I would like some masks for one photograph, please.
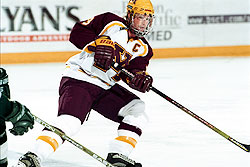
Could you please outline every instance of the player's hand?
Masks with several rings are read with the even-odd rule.
[[[29,128],[32,129],[34,124],[34,119],[28,108],[25,106],[16,101],[13,101],[13,108],[12,113],[8,116],[6,117],[6,121],[10,121],[13,125],[13,128],[9,130],[12,134],[17,135],[22,135],[26,132],[28,132]]]
[[[146,93],[144,92],[149,91],[152,85],[153,79],[150,75],[148,75],[144,72],[137,72],[133,78],[132,78],[127,82],[130,87],[141,92]]]
[[[99,36],[95,41],[95,49],[93,49],[93,46],[89,46],[88,49],[92,51],[94,50],[95,52],[94,59],[95,65],[105,71],[109,69],[110,68],[114,58],[115,51],[114,51],[115,49],[113,41],[107,36]]]

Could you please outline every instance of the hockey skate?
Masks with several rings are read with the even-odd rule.
[[[136,163],[134,160],[130,159],[126,156],[118,153],[109,153],[107,159],[107,161],[111,163],[113,165],[117,167],[141,167],[143,166],[139,163]]]
[[[39,157],[33,153],[32,152],[28,152],[21,157],[19,159],[18,163],[16,167],[41,167],[40,162],[41,161]]]

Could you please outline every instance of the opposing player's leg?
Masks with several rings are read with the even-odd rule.
[[[110,148],[107,160],[111,163],[117,166],[124,166],[139,167],[142,165],[128,158],[130,154],[135,147],[142,133],[142,131],[145,127],[148,121],[145,111],[145,106],[144,102],[140,100],[137,96],[130,92],[128,90],[117,84],[110,89],[106,91],[102,98],[98,101],[94,107],[94,109],[104,116],[112,120],[120,123],[118,130],[118,137],[113,140],[110,144]]]
[[[5,117],[10,114],[11,109],[11,105],[8,99],[9,97],[10,99],[10,92],[8,82],[8,76],[5,69],[1,68],[0,69],[0,112],[1,110],[0,115],[0,166],[7,167],[7,151],[8,147],[7,142],[7,137],[6,130]]]
[[[8,152],[7,148],[8,150],[7,139],[6,128],[5,121],[4,120],[0,118],[0,166],[3,167],[7,167],[7,150]]]

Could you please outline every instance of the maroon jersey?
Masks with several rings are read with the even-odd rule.
[[[114,21],[117,21],[123,23],[126,27],[126,21],[122,18],[112,13],[108,13],[110,12],[96,16],[92,19],[87,20],[76,23],[70,35],[70,42],[72,42],[77,48],[82,49],[88,44],[92,41],[98,36],[102,34],[101,33],[105,28],[105,26]],[[136,59],[128,64],[132,64],[126,68],[130,69],[135,68],[142,70],[145,70],[149,60],[153,55],[152,49],[148,43],[145,38],[140,38],[144,43],[148,45],[148,53],[146,56]],[[139,45],[134,46],[134,51],[140,46],[140,42]]]
[[[128,31],[126,22],[123,18],[111,13],[104,13],[88,20],[76,23],[70,35],[70,41],[78,48],[83,52],[70,58],[67,64],[70,70],[64,73],[64,75],[69,77],[85,81],[92,83],[106,89],[115,84],[120,79],[119,72],[112,68],[109,70],[104,72],[97,68],[93,66],[94,62],[94,53],[88,49],[88,45],[94,45],[94,41],[98,36],[105,35],[110,37],[115,44],[115,58],[114,60],[125,68],[130,71],[146,71],[146,68],[149,63],[149,61],[153,55],[152,49],[148,43],[145,38],[128,38]],[[84,77],[76,73],[77,67],[74,66],[77,66],[83,71],[82,75],[86,75]],[[105,85],[100,83],[100,81],[104,82],[107,85]],[[72,73],[72,65],[75,68]]]

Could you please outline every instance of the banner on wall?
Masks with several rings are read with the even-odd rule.
[[[68,51],[76,51],[76,48],[68,41],[70,31],[76,21],[85,20],[101,13],[109,11],[124,17],[126,10],[127,0],[109,0],[109,6],[106,1],[100,0],[87,1],[81,0],[73,0],[69,1],[65,0],[58,1],[44,0],[21,0],[3,0],[1,6],[1,23],[0,27],[1,35],[1,53],[28,52],[45,52]],[[155,11],[154,30],[146,37],[154,48],[174,48],[193,47],[216,46],[245,45],[249,45],[250,41],[249,37],[250,33],[250,18],[248,0],[238,0],[237,3],[232,0],[192,0],[188,1],[182,0],[178,1],[162,0],[152,0]]]

